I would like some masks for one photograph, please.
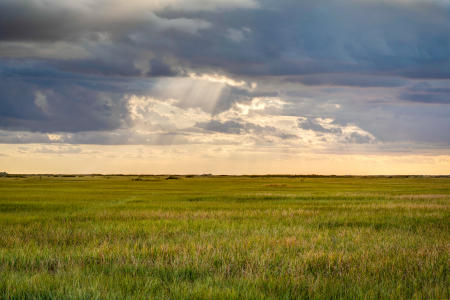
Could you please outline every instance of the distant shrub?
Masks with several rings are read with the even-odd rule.
[[[167,177],[166,176],[166,180],[179,179],[179,177],[177,176],[171,175]]]

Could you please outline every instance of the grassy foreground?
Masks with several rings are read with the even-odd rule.
[[[199,298],[203,299],[258,298],[286,299],[299,298],[330,299],[335,298],[450,299],[450,178],[314,178],[260,177],[197,177],[168,180],[163,176],[132,177],[128,176],[44,177],[35,176],[23,178],[0,178],[0,298],[129,298],[162,299]]]

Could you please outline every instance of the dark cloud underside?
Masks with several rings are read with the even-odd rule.
[[[126,5],[121,1],[0,0],[0,141],[21,141],[13,132],[39,133],[74,133],[69,142],[116,144],[126,143],[183,143],[195,134],[252,135],[270,140],[273,136],[287,140],[308,139],[290,130],[314,131],[316,134],[334,135],[341,143],[371,144],[375,138],[380,143],[398,141],[450,145],[450,3],[443,0],[276,0],[200,1],[200,0],[130,1]],[[139,125],[153,128],[158,136],[126,137],[137,121],[132,119],[129,97],[146,97],[161,111],[149,106],[145,120]],[[203,119],[205,113],[210,120],[194,120],[189,128],[166,124],[174,113]],[[260,115],[261,120],[279,118],[278,128],[268,121],[257,125],[250,112]],[[295,130],[286,126],[283,120],[300,119]],[[280,98],[280,108],[270,101]],[[232,114],[245,106],[238,118]],[[227,118],[217,119],[226,112]]]

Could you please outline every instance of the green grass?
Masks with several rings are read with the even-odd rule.
[[[449,299],[450,233],[450,178],[366,178],[358,177],[336,178],[254,177],[197,177],[168,180],[163,176],[130,177],[126,176],[47,177],[32,176],[23,178],[0,178],[0,298],[10,299],[40,298],[44,299],[59,298],[89,299],[93,298],[194,299],[272,298],[351,299]]]

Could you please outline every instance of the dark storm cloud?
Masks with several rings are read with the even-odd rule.
[[[426,82],[422,82],[413,86],[402,93],[402,98],[409,101],[423,103],[448,104],[450,104],[450,88],[446,87],[436,87]]]
[[[403,79],[397,77],[377,76],[357,75],[349,74],[321,74],[319,75],[314,75],[299,77],[288,77],[287,80],[289,82],[299,82],[305,85],[316,86],[320,86],[324,85],[335,86],[363,87],[397,87],[404,86],[407,81]]]
[[[153,11],[149,9],[125,11],[121,14],[109,12],[115,5],[103,1],[91,2],[92,7],[80,4],[66,5],[42,5],[41,1],[1,0],[0,5],[0,41],[69,41],[80,43],[91,53],[92,58],[65,65],[79,71],[105,70],[106,74],[135,75],[131,57],[137,57],[150,51],[157,57],[174,57],[172,64],[180,64],[185,68],[217,70],[244,75],[290,75],[338,72],[375,72],[417,78],[450,78],[450,9],[444,1],[341,1],[335,0],[319,1],[260,1],[259,8],[218,11],[177,10],[175,6]],[[161,70],[145,75],[154,76],[174,74],[172,67],[158,59],[154,67]],[[111,44],[103,43],[101,39],[107,39]]]
[[[139,85],[131,84],[127,87],[123,82],[111,80],[102,80],[96,79],[92,81],[89,77],[58,71],[44,66],[39,68],[40,63],[28,63],[26,64],[9,62],[0,66],[0,103],[0,128],[6,129],[48,132],[73,132],[91,130],[102,130],[118,128],[125,123],[129,114],[123,96],[131,87],[135,93],[139,92]]]
[[[283,133],[282,131],[277,130],[277,128],[270,126],[262,126],[240,119],[236,120],[228,121],[221,122],[216,120],[212,120],[208,122],[198,123],[194,127],[198,128],[213,132],[231,134],[239,134],[250,133],[262,136],[267,135],[276,136],[283,139],[288,139],[297,138],[297,136],[290,134]]]
[[[408,102],[404,101],[391,105],[384,103],[359,103],[356,101],[348,101],[342,104],[341,109],[333,115],[336,124],[345,124],[352,123],[369,132],[375,136],[377,140],[383,143],[389,143],[403,141],[418,143],[417,145],[426,145],[441,144],[450,145],[450,136],[448,133],[450,129],[450,106],[441,104],[431,105],[429,103],[413,102]]]
[[[425,106],[449,104],[450,90],[444,86],[450,77],[450,6],[448,1],[315,0],[206,1],[190,0],[145,1],[131,0],[125,4],[121,1],[0,0],[0,129],[40,132],[104,131],[101,135],[78,136],[80,143],[130,143],[127,139],[118,139],[106,132],[128,127],[129,117],[126,95],[137,95],[180,100],[177,105],[184,109],[198,107],[214,114],[227,110],[236,103],[249,103],[254,96],[286,96],[291,115],[312,117],[299,124],[300,128],[326,133],[330,130],[313,121],[315,117],[331,118],[344,124],[353,123],[372,133],[381,141],[400,139],[439,142],[449,142],[445,132],[450,130],[446,109],[426,110]],[[180,92],[175,85],[155,85],[156,81],[185,78],[191,73],[223,74],[238,80],[260,83],[258,88],[224,86],[216,103],[210,105],[211,100],[186,88]],[[243,123],[223,122],[198,123],[199,130],[237,134],[260,130]],[[365,142],[366,136],[359,137],[355,134],[350,142]],[[301,105],[305,98],[311,98],[310,104]],[[388,95],[379,91],[387,88],[392,91]],[[358,88],[370,88],[370,94],[363,92]],[[189,101],[181,101],[186,94],[190,94]],[[342,103],[342,109],[333,108],[337,103]],[[432,83],[438,79],[445,83]],[[426,83],[414,85],[419,80]]]
[[[310,130],[325,133],[341,133],[341,129],[339,128],[330,128],[332,129],[325,128],[317,122],[314,120],[310,119],[307,119],[303,120],[299,120],[298,125],[301,128],[306,130]]]
[[[450,92],[446,91],[448,92],[440,93],[442,92],[434,93],[407,93],[403,95],[403,98],[409,101],[427,103],[429,103],[450,104]]]
[[[10,80],[2,80],[0,87],[3,91],[0,100],[2,104],[0,111],[0,128],[49,132],[61,131],[71,132],[91,130],[112,129],[119,128],[127,117],[128,111],[120,93],[119,95],[109,92],[93,91],[82,86],[72,85],[65,85],[49,90],[38,87],[33,83],[21,82]]]
[[[188,48],[180,50],[178,56],[188,58],[190,62],[199,65],[206,62],[213,67],[222,68],[235,74],[258,75],[288,75],[342,72],[369,72],[381,75],[391,74],[400,76],[423,77],[448,77],[450,73],[448,66],[450,46],[450,24],[449,9],[440,2],[396,1],[262,1],[261,9],[248,12],[238,11],[221,17],[198,15],[215,24],[214,33],[207,31],[203,34],[202,47],[193,53]],[[224,39],[225,29],[230,28],[242,31],[243,40],[237,43],[231,39]]]
[[[19,0],[4,0],[0,2],[0,40],[10,40],[14,41],[23,40],[48,40],[53,41],[75,37],[80,30],[82,23],[77,21],[77,12],[66,9],[52,9],[51,5],[42,6],[33,1]]]
[[[129,1],[126,5],[119,1],[106,1],[102,0],[92,1],[53,1],[3,0],[0,3],[0,40],[15,41],[44,41],[75,40],[82,39],[97,41],[102,40],[106,33],[109,38],[117,39],[133,32],[138,32],[140,27],[145,26],[148,31],[169,31],[175,29],[185,32],[194,33],[199,29],[209,26],[205,21],[182,18],[170,19],[159,18],[154,11],[171,6],[167,5],[158,5],[143,1]]]

